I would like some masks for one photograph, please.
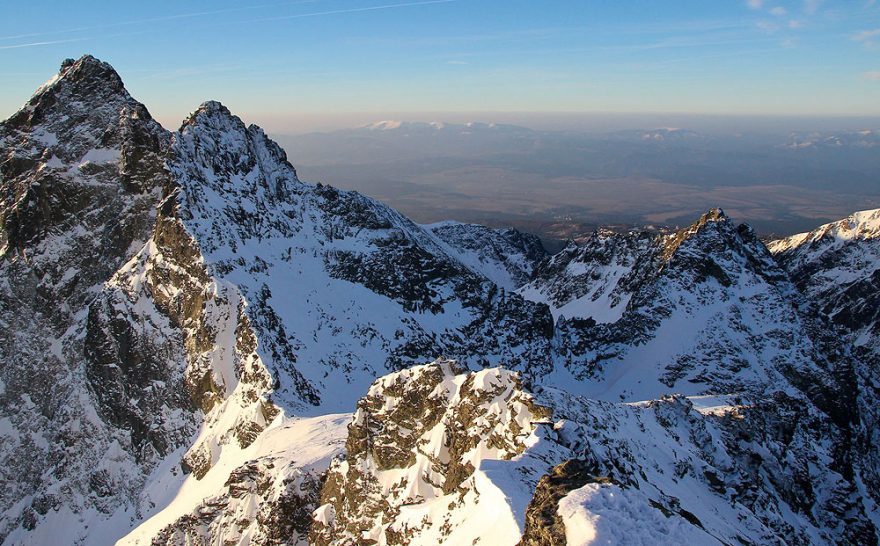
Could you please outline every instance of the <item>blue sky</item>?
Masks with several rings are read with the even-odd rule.
[[[134,96],[146,104],[158,119],[171,128],[205,99],[219,99],[241,116],[277,132],[374,119],[402,113],[415,117],[422,113],[469,112],[487,119],[494,112],[676,112],[693,114],[824,115],[880,116],[880,0],[704,0],[700,1],[332,0],[245,3],[221,1],[165,2],[57,2],[0,0],[0,117],[7,117],[27,99],[35,87],[54,73],[62,59],[90,53],[115,65]]]

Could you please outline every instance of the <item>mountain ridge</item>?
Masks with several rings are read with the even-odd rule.
[[[4,543],[173,544],[220,540],[233,544],[345,543],[368,536],[382,545],[478,536],[487,532],[477,519],[492,498],[506,541],[567,536],[621,499],[629,517],[653,532],[722,543],[876,543],[878,463],[875,369],[856,358],[748,226],[736,226],[717,208],[672,234],[596,234],[582,247],[549,257],[534,236],[458,223],[419,226],[393,209],[358,193],[300,181],[283,148],[215,101],[204,102],[172,133],[163,130],[127,92],[112,67],[89,56],[70,63],[19,112],[0,126],[4,250],[0,255],[0,317],[3,321],[0,426],[10,441],[0,448],[4,465],[0,535]],[[595,532],[612,537],[627,522],[612,518]],[[651,442],[663,444],[663,461],[651,465]],[[350,492],[363,489],[366,503]]]

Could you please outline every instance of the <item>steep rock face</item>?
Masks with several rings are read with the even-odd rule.
[[[110,66],[89,56],[63,64],[60,74],[45,84],[21,110],[0,126],[0,188],[2,192],[2,247],[0,259],[0,315],[3,325],[0,347],[0,420],[3,424],[2,477],[0,537],[12,543],[28,538],[43,543],[78,541],[83,525],[69,525],[75,517],[87,525],[91,518],[105,518],[121,506],[135,511],[136,497],[150,468],[188,439],[194,429],[189,403],[181,387],[182,369],[152,355],[169,340],[148,340],[138,326],[120,319],[112,305],[91,305],[105,283],[145,242],[155,221],[155,205],[170,181],[162,165],[170,137],[125,90],[120,79]],[[114,368],[95,375],[94,361],[112,359]],[[123,385],[111,379],[124,376]]]
[[[245,311],[247,303],[235,286],[211,275],[198,246],[180,219],[174,189],[161,205],[153,235],[140,251],[111,278],[104,292],[93,305],[113,306],[118,322],[140,328],[141,337],[165,343],[147,353],[176,362],[183,375],[179,380],[190,406],[204,416],[205,423],[184,457],[183,468],[200,479],[219,458],[223,446],[230,444],[244,449],[281,413],[268,396],[274,382],[257,351],[257,340]],[[94,374],[103,374],[103,383],[108,384],[107,372],[131,366],[139,353],[127,354],[112,351],[105,360],[95,359]],[[114,379],[123,393],[132,379],[124,374]],[[111,347],[124,346],[121,340]]]
[[[512,292],[529,281],[540,263],[548,256],[538,237],[511,228],[494,229],[479,225],[454,222],[442,222],[424,226],[427,231],[435,236],[448,252],[470,268],[490,279],[499,287]]]
[[[856,452],[866,495],[880,504],[880,209],[857,212],[847,218],[821,226],[813,231],[770,242],[768,247],[782,267],[787,270],[796,286],[832,321],[844,338],[853,344],[858,361],[858,402],[860,418],[858,433],[859,447]]]
[[[334,463],[324,486],[311,537],[313,544],[369,544],[485,543],[497,544],[635,543],[667,539],[669,543],[730,544],[857,544],[874,542],[874,528],[860,506],[845,476],[824,464],[833,455],[828,443],[816,443],[808,431],[815,428],[830,436],[838,433],[821,413],[784,396],[750,405],[729,397],[668,397],[635,405],[586,400],[557,389],[539,388],[535,395],[526,394],[514,372],[496,369],[461,374],[453,362],[440,361],[380,378],[361,401],[349,429],[345,458]]]

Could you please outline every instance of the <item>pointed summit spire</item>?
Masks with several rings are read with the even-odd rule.
[[[47,82],[36,91],[29,104],[33,104],[36,98],[54,89],[61,87],[72,87],[71,92],[80,93],[86,98],[95,94],[107,95],[112,94],[127,97],[129,96],[119,75],[111,65],[98,59],[91,55],[87,54],[76,60],[68,58],[63,61],[58,74]]]
[[[725,221],[729,219],[724,212],[720,207],[714,207],[706,213],[702,215],[698,223],[704,224],[710,221]]]
[[[204,124],[213,125],[221,124],[229,126],[239,132],[243,132],[247,129],[243,121],[220,102],[215,100],[209,100],[204,102],[192,113],[183,121],[180,130],[184,131],[186,128]]]
[[[111,65],[90,55],[85,55],[76,60],[68,59],[62,62],[59,72],[36,90],[27,103],[7,120],[3,123],[19,129],[37,125],[50,118],[56,117],[54,113],[62,111],[77,118],[88,115],[90,111],[102,109],[110,104],[127,103],[137,106],[141,119],[151,119],[145,108],[134,100],[126,90],[121,78]],[[75,108],[79,113],[68,111]]]
[[[669,260],[682,244],[686,241],[691,239],[704,231],[706,227],[713,224],[717,224],[730,227],[731,232],[734,231],[729,219],[721,208],[715,207],[705,213],[695,222],[686,228],[681,229],[669,236],[661,254],[663,261]]]
[[[113,67],[109,64],[100,60],[89,54],[87,54],[75,61],[68,59],[63,62],[61,66],[60,75],[64,78],[75,80],[94,80],[106,83],[120,90],[124,90],[124,86],[120,77]]]

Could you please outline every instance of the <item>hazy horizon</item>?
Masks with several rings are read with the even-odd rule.
[[[563,118],[561,111],[593,116],[709,116],[880,117],[880,4],[874,0],[841,1],[823,0],[747,0],[721,3],[684,0],[660,5],[634,1],[609,4],[536,3],[523,0],[419,0],[383,2],[364,0],[303,0],[247,5],[229,1],[108,5],[93,1],[54,5],[34,3],[7,5],[9,15],[0,22],[0,117],[5,119],[29,97],[31,91],[58,70],[59,60],[88,52],[115,66],[129,89],[167,127],[174,130],[186,114],[208,99],[219,100],[244,119],[276,133],[295,133],[352,126],[388,118],[456,120],[466,117],[497,121],[522,118],[544,130],[542,119]]]
[[[568,131],[601,133],[623,130],[669,128],[688,129],[715,134],[746,133],[769,133],[778,134],[796,131],[854,131],[880,128],[880,115],[871,116],[747,115],[694,114],[670,112],[539,112],[517,111],[513,112],[491,111],[486,112],[466,111],[460,112],[446,111],[442,112],[359,112],[306,114],[285,119],[258,116],[252,119],[240,115],[246,123],[253,123],[276,135],[299,135],[314,132],[330,132],[342,129],[352,129],[384,121],[463,124],[472,122],[483,123],[510,124],[541,131]],[[170,117],[157,115],[157,120],[170,130],[176,130],[184,118],[174,121]]]

